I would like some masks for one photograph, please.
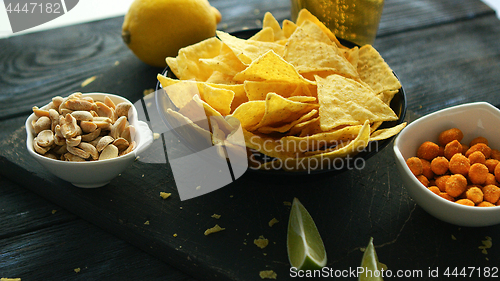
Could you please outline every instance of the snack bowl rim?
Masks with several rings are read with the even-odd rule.
[[[429,114],[419,118],[409,124],[399,133],[394,142],[393,148],[398,170],[405,187],[409,194],[426,212],[443,221],[460,226],[475,227],[489,226],[500,223],[500,206],[486,207],[466,206],[449,201],[435,194],[418,181],[406,164],[406,159],[415,155],[419,144],[427,140],[436,142],[439,132],[455,127],[460,129],[464,134],[463,142],[467,143],[474,138],[482,135],[490,140],[490,147],[500,149],[500,143],[491,143],[493,139],[485,135],[494,124],[500,125],[500,110],[486,102],[473,102],[450,107]]]
[[[136,148],[130,153],[111,159],[93,161],[77,162],[72,162],[53,159],[46,157],[35,152],[33,147],[34,133],[31,123],[36,117],[33,112],[26,120],[25,127],[27,136],[26,141],[27,150],[32,157],[46,169],[59,178],[69,182],[78,187],[85,188],[95,188],[103,186],[107,184],[122,172],[135,160],[138,155],[149,147],[153,141],[153,134],[149,127],[145,122],[138,120],[138,114],[134,104],[124,97],[108,93],[93,92],[91,93],[83,93],[82,96],[89,96],[97,100],[103,100],[106,95],[116,104],[123,102],[127,102],[132,105],[128,120],[130,124],[134,126],[135,130],[134,140],[136,141]],[[40,108],[43,109],[49,105],[47,104]]]

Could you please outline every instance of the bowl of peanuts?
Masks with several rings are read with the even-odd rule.
[[[52,98],[51,102],[42,107],[33,106],[33,112],[28,118],[25,123],[27,135],[27,148],[30,154],[43,166],[54,175],[78,187],[87,188],[94,188],[104,186],[121,173],[135,160],[138,155],[149,147],[153,141],[153,133],[145,122],[138,120],[137,110],[131,102],[124,98],[116,95],[104,93],[88,93],[84,94],[77,92],[63,98],[59,96]]]
[[[405,187],[409,194],[426,212],[443,221],[460,226],[479,227],[500,224],[500,162],[500,139],[498,133],[500,126],[500,110],[486,102],[475,102],[447,108],[424,116],[412,122],[400,132],[394,143],[394,148],[396,163]]]

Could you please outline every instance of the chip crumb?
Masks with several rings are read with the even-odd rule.
[[[215,226],[206,230],[205,229],[204,235],[206,236],[213,233],[219,232],[223,230],[225,230],[225,228],[221,228],[217,223]]]
[[[0,278],[0,281],[21,281],[21,278]]]
[[[154,140],[159,139],[160,135],[159,133],[153,133],[153,138]]]
[[[216,219],[220,219],[221,215],[217,214],[214,213],[211,217]]]
[[[291,206],[292,205],[291,202],[287,201],[284,201],[283,204],[285,206]]]
[[[488,255],[487,249],[491,248],[492,246],[492,238],[488,236],[487,236],[484,238],[486,239],[481,241],[483,245],[478,247],[478,248],[482,250],[481,252],[486,255],[487,253]]]
[[[269,226],[270,227],[271,227],[275,224],[279,222],[276,218],[274,218],[270,220],[268,224]]]
[[[149,220],[148,220],[144,222],[144,225],[149,225],[150,224]]]
[[[177,237],[178,236],[176,232],[175,234],[174,232],[173,237]]]
[[[171,195],[171,193],[164,192],[160,192],[160,195],[162,199],[166,199],[170,197]]]
[[[143,90],[143,95],[145,96],[150,94],[154,92],[154,89],[150,88],[151,89],[147,89]]]
[[[54,209],[54,210],[51,211],[52,214],[54,214],[58,211]]]
[[[120,62],[119,61],[115,61],[114,65],[116,66],[120,64]]]
[[[90,77],[85,80],[81,83],[81,87],[84,87],[93,82],[96,78],[96,76],[91,76],[93,77]]]
[[[265,236],[261,235],[260,235],[258,239],[254,239],[254,244],[258,246],[258,247],[262,249],[266,247],[267,247],[267,246],[269,242],[269,240],[263,237]]]
[[[455,236],[453,235],[451,235],[451,239],[453,240],[457,240]]]
[[[82,270],[79,268],[75,268],[74,271],[76,273],[78,273]]]
[[[264,270],[259,272],[259,275],[261,279],[275,279],[277,278],[277,274],[272,270]]]

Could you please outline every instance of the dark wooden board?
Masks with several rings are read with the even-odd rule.
[[[79,189],[52,176],[36,164],[19,144],[24,140],[24,131],[17,131],[12,140],[1,144],[13,146],[13,152],[2,153],[0,160],[5,176],[16,175],[15,180],[32,191],[50,199],[62,207],[159,258],[202,280],[257,280],[259,270],[271,269],[276,271],[282,281],[287,279],[289,267],[286,254],[286,224],[290,208],[282,203],[298,197],[312,214],[323,237],[329,258],[328,266],[337,269],[345,269],[357,266],[362,256],[360,249],[364,247],[370,237],[374,237],[380,260],[389,265],[393,269],[421,269],[430,266],[485,266],[500,260],[499,253],[492,251],[485,255],[477,248],[487,236],[497,237],[500,230],[498,226],[481,228],[461,228],[438,221],[419,208],[408,196],[397,175],[390,148],[386,148],[367,162],[363,170],[354,170],[335,176],[320,176],[289,179],[258,177],[248,174],[222,189],[201,197],[181,202],[175,192],[170,172],[162,165],[146,164],[138,162],[108,185],[99,189]],[[270,240],[270,245],[262,251],[251,242],[262,234]],[[217,223],[227,230],[204,237],[203,231]],[[173,197],[163,201],[159,196],[160,191],[174,192]],[[271,228],[266,224],[274,217],[281,221]],[[214,213],[223,216],[217,220],[210,217]]]
[[[55,225],[14,237],[0,240],[1,257],[0,266],[0,276],[18,277],[25,281],[50,280],[180,280],[194,280],[186,275],[172,269],[161,261],[152,257],[143,251],[131,246],[126,242],[118,239],[83,220],[74,220],[69,222]],[[54,265],[57,265],[58,270],[54,270]]]

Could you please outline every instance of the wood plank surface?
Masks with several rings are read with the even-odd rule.
[[[122,18],[118,18],[1,40],[0,57],[2,61],[0,76],[0,171],[0,185],[5,178],[30,191],[21,191],[13,186],[0,189],[0,199],[8,208],[1,207],[0,259],[0,275],[28,276],[22,280],[58,279],[63,280],[89,280],[93,279],[122,280],[123,276],[144,280],[184,280],[189,278],[165,265],[169,263],[200,280],[259,280],[258,271],[270,269],[277,271],[279,280],[290,280],[285,241],[289,207],[282,202],[298,197],[314,217],[327,248],[330,268],[342,270],[358,265],[362,254],[360,250],[373,236],[380,260],[394,270],[422,269],[451,266],[491,266],[500,263],[499,251],[481,252],[478,248],[486,236],[500,239],[500,227],[461,228],[438,221],[419,208],[406,192],[398,176],[390,146],[368,160],[364,169],[348,171],[338,175],[325,174],[312,177],[273,177],[249,173],[228,186],[204,196],[187,201],[179,200],[169,165],[135,162],[130,168],[103,188],[89,190],[77,188],[51,175],[26,153],[23,124],[33,105],[45,104],[52,96],[78,91],[103,91],[118,94],[135,101],[141,99],[143,90],[154,87],[159,69],[148,67],[133,56],[118,39]],[[499,105],[500,87],[497,76],[500,71],[500,26],[492,11],[480,1],[417,1],[387,0],[379,34],[375,46],[400,78],[407,94],[408,120],[444,107],[471,101],[487,101]],[[258,26],[265,11],[270,10],[280,20],[289,17],[289,1],[243,1],[236,6],[233,1],[212,0],[212,4],[221,10],[224,18],[220,28],[229,31]],[[76,237],[84,243],[102,243],[102,252],[98,256],[89,249],[77,250],[72,237]],[[252,241],[261,235],[270,239],[270,245],[264,249],[257,248]],[[217,223],[227,230],[204,237],[203,231]],[[44,267],[61,262],[64,271],[53,275]],[[54,203],[42,204],[28,192],[36,193]],[[173,192],[172,198],[161,200],[159,191]],[[80,83],[95,75],[96,80],[83,88]],[[280,222],[270,228],[267,223],[274,217]],[[33,210],[33,215],[23,216],[23,209]],[[222,215],[218,220],[211,217],[215,213]],[[93,223],[88,225],[74,215]],[[79,276],[72,270],[81,267]],[[130,248],[128,242],[142,250]],[[58,211],[52,216],[54,205]]]
[[[83,90],[81,86],[85,80],[94,76],[101,77],[103,73],[111,69],[129,67],[138,74],[137,78],[142,80],[146,77],[152,79],[151,85],[155,84],[154,74],[160,70],[143,65],[127,48],[120,38],[123,16],[111,19],[99,21],[3,39],[0,41],[3,47],[0,51],[0,58],[2,58],[1,75],[2,92],[0,96],[0,120],[29,113],[33,104],[45,104],[55,95],[67,96],[71,92]],[[469,1],[462,1],[458,4],[454,0],[438,1],[426,0],[418,1],[386,0],[383,16],[381,20],[379,35],[398,33],[431,25],[435,25],[495,13],[479,0]],[[269,10],[280,21],[290,17],[290,0],[269,1],[265,0],[242,1],[238,2],[231,1],[213,0],[211,4],[221,10],[223,19],[218,28],[230,32],[248,28],[256,28],[261,26],[264,13]],[[128,91],[139,90],[132,86],[137,84],[130,83],[132,87]],[[115,80],[117,85],[122,80]],[[125,65],[123,61],[130,63]]]

